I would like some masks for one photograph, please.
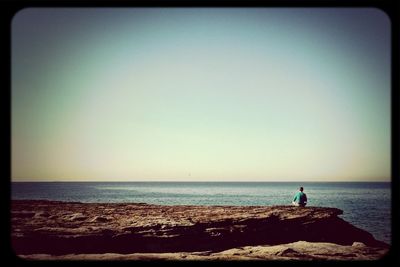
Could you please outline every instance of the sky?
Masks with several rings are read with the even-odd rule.
[[[17,13],[12,21],[11,150],[11,181],[391,181],[390,47],[390,21],[384,12],[370,8],[106,8],[26,8]]]

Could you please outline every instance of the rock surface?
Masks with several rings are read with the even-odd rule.
[[[113,253],[95,254],[72,254],[56,256],[47,254],[22,255],[23,258],[31,260],[125,260],[198,260],[202,261],[215,260],[226,260],[230,261],[235,260],[299,260],[303,261],[318,260],[375,260],[379,259],[387,253],[387,249],[375,247],[368,247],[362,243],[356,242],[351,246],[346,246],[329,243],[314,243],[302,241],[292,243],[272,246],[248,246],[236,248],[214,253],[210,251],[196,252],[155,253],[144,253],[122,254]]]
[[[12,245],[16,254],[28,257],[83,259],[163,259],[287,259],[361,259],[378,258],[388,251],[388,245],[374,239],[372,235],[365,231],[355,227],[338,217],[343,212],[336,208],[275,206],[166,206],[137,203],[88,203],[24,200],[13,200],[12,205]]]

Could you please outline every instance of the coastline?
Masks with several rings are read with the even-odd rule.
[[[384,256],[389,251],[389,245],[376,239],[369,233],[352,225],[337,216],[343,213],[337,208],[277,206],[168,206],[139,203],[88,203],[35,200],[12,200],[12,246],[17,255],[26,259],[65,260],[186,260],[321,260],[375,260]]]

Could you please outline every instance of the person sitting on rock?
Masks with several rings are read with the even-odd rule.
[[[299,206],[303,207],[306,206],[307,202],[307,197],[305,193],[303,191],[303,187],[300,187],[298,192],[295,195],[293,199],[292,204],[295,206]]]

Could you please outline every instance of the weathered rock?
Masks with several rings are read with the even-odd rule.
[[[388,250],[384,248],[370,247],[365,246],[361,247],[339,245],[331,243],[314,243],[302,241],[292,243],[272,246],[249,246],[236,248],[214,253],[210,252],[185,252],[163,253],[144,253],[122,254],[111,253],[97,254],[72,254],[56,256],[47,254],[41,254],[23,255],[22,258],[33,260],[199,260],[203,261],[210,260],[297,260],[305,261],[316,260],[375,260],[383,258]]]
[[[38,211],[40,212],[36,212],[34,216],[35,217],[50,217],[50,214],[48,212],[42,211]]]
[[[240,247],[253,247],[287,244],[306,240],[308,245],[316,242],[332,243],[354,249],[367,249],[356,242],[361,242],[369,248],[387,249],[388,245],[374,239],[372,235],[365,231],[355,227],[338,217],[343,212],[337,208],[277,206],[262,207],[254,206],[167,206],[125,203],[75,203],[48,201],[29,201],[21,200],[12,202],[12,237],[13,247],[17,254],[50,254],[54,255],[73,254],[118,253],[127,254],[136,253],[184,253],[185,258],[190,259],[193,252],[209,251],[218,256],[224,251]],[[298,258],[300,254],[308,255],[296,246],[290,246],[272,253],[270,257],[285,257]],[[51,217],[37,216],[33,217],[19,216],[22,211],[36,213],[37,207],[44,208]],[[258,255],[252,250],[251,255]],[[315,257],[329,257],[316,255]],[[354,254],[356,259],[358,254]]]
[[[15,218],[31,218],[35,216],[35,214],[36,213],[27,211],[21,210],[23,211],[13,212],[12,213],[12,217]]]
[[[112,219],[107,217],[101,216],[96,216],[90,221],[93,222],[107,222],[111,220]]]

